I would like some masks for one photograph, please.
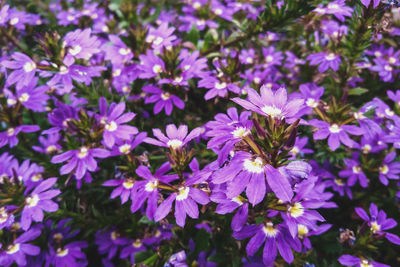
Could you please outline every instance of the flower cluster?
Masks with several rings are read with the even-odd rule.
[[[398,1],[360,0],[318,0],[246,1],[242,0],[114,1],[85,0],[81,1],[20,1],[2,0],[0,7],[0,266],[181,266],[352,266],[400,266],[398,251],[400,243],[399,217],[400,183],[400,51],[400,10]]]

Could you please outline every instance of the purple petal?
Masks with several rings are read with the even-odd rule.
[[[293,195],[293,191],[289,182],[286,177],[285,177],[276,169],[269,165],[267,165],[266,167],[265,165],[266,171],[266,176],[268,184],[279,199],[283,201],[288,202],[292,199]]]

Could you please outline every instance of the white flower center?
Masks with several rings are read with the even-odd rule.
[[[165,92],[161,94],[161,98],[164,100],[168,100],[170,97],[170,93],[166,92]]]
[[[67,73],[68,73],[68,68],[65,66],[61,66],[59,69],[59,73],[63,75]]]
[[[385,175],[386,174],[389,172],[389,168],[388,165],[384,165],[380,167],[379,168],[380,173]]]
[[[15,132],[15,128],[9,128],[7,131],[8,136],[13,136]]]
[[[116,131],[118,127],[117,123],[115,121],[111,121],[110,123],[105,124],[105,129],[110,132]]]
[[[72,48],[69,48],[69,53],[74,56],[81,52],[82,48],[80,45],[77,45]]]
[[[153,44],[158,45],[159,45],[165,40],[161,37],[159,36],[156,38],[155,39],[153,42]]]
[[[8,106],[12,106],[16,104],[18,102],[14,99],[10,99],[12,98],[8,99],[7,100],[7,104]]]
[[[128,179],[123,182],[123,187],[126,189],[131,189],[133,187],[134,183],[134,181],[132,179]]]
[[[149,182],[145,185],[145,190],[148,192],[152,192],[157,188],[158,182],[156,179],[155,181]]]
[[[395,64],[397,62],[396,58],[392,57],[389,57],[389,60],[388,60],[390,64]]]
[[[302,224],[298,224],[298,235],[301,237],[307,235],[309,233],[309,229],[307,228],[308,227]]]
[[[214,10],[214,13],[217,15],[221,15],[223,13],[222,9],[218,8]]]
[[[243,203],[243,200],[242,202],[243,198],[241,196],[237,196],[237,197],[232,198],[232,201],[240,205],[244,204]]]
[[[138,239],[136,240],[134,240],[136,241],[132,243],[132,246],[136,248],[138,248],[142,246],[142,242]]]
[[[379,51],[377,51],[373,54],[377,57],[381,57],[382,55],[383,54]]]
[[[329,3],[327,7],[330,9],[339,9],[339,5],[335,3],[330,3],[330,5]]]
[[[174,82],[179,83],[183,80],[183,77],[181,76],[177,77],[174,79]]]
[[[121,69],[117,69],[115,70],[114,70],[112,74],[114,76],[112,77],[117,77],[121,75],[122,71]]]
[[[54,145],[50,145],[46,148],[46,152],[49,153],[51,153],[57,150],[57,147]]]
[[[380,231],[381,227],[376,221],[375,221],[371,223],[371,227],[370,228],[373,233],[376,233]]]
[[[225,89],[227,85],[225,82],[219,83],[221,82],[216,82],[214,86],[217,90]]]
[[[36,194],[33,195],[28,197],[25,200],[26,205],[28,205],[30,207],[34,207],[38,204],[39,200],[40,200],[38,195]]]
[[[296,155],[299,153],[299,148],[296,146],[294,146],[291,150],[290,152]]]
[[[394,112],[388,108],[386,109],[385,110],[386,115],[390,117],[394,116]]]
[[[245,159],[243,165],[243,166],[248,172],[255,173],[261,173],[264,171],[263,167],[263,163],[261,158],[259,157],[258,156],[255,160]]]
[[[20,249],[20,244],[18,243],[16,244],[11,245],[7,248],[6,253],[9,254],[13,254],[19,251]]]
[[[34,175],[33,175],[31,179],[34,183],[35,182],[39,181],[43,178],[42,174],[38,173]]]
[[[272,222],[268,222],[263,228],[263,231],[267,237],[275,237],[277,235],[278,231],[279,230],[275,229]]]
[[[344,182],[340,179],[335,179],[334,182],[339,186],[343,186],[344,184]]]
[[[127,55],[132,51],[128,48],[120,48],[119,50],[119,54],[123,55],[123,56]]]
[[[329,131],[332,133],[339,133],[341,131],[340,127],[336,124],[332,124],[329,128]]]
[[[362,170],[360,166],[353,166],[352,169],[353,173],[356,174],[360,173]]]
[[[173,140],[169,140],[167,143],[168,146],[174,149],[180,148],[182,146],[183,142],[181,140],[175,139],[171,139]]]
[[[64,249],[58,248],[56,253],[58,257],[64,257],[64,256],[68,255],[69,250],[66,248]]]
[[[316,99],[312,98],[308,98],[306,101],[306,105],[310,107],[315,108],[318,106],[318,102],[314,100]]]
[[[390,72],[394,69],[389,65],[385,65],[384,68],[386,71]]]
[[[22,103],[23,103],[29,100],[30,97],[28,93],[24,93],[19,97],[19,101]]]
[[[190,188],[188,187],[181,187],[180,189],[179,187],[179,192],[176,198],[177,201],[181,201],[187,199],[188,197],[189,192]]]
[[[26,62],[23,66],[24,71],[27,73],[32,71],[36,69],[36,64],[33,62]]]
[[[88,149],[85,147],[81,147],[81,148],[78,154],[78,158],[83,159],[81,158],[85,158],[88,154]]]
[[[268,64],[269,63],[272,62],[274,58],[272,57],[274,56],[268,55],[265,60]]]
[[[199,2],[195,2],[193,5],[193,6],[195,9],[199,9],[201,7],[201,3]]]
[[[270,116],[274,118],[276,117],[280,117],[281,113],[282,115],[282,111],[281,109],[274,106],[271,106],[267,105],[260,109],[265,113],[265,114]]]
[[[238,127],[233,131],[231,132],[235,138],[243,138],[247,136],[247,135],[251,133],[247,128],[243,127]]]
[[[15,17],[10,20],[10,24],[13,25],[17,24],[19,22],[19,18],[17,17]]]
[[[131,145],[129,144],[126,144],[119,146],[119,149],[120,153],[124,154],[128,154],[129,153],[131,149]]]
[[[336,57],[337,56],[333,53],[329,53],[329,54],[325,56],[325,59],[330,61],[335,59]]]
[[[161,65],[157,64],[155,65],[154,65],[152,70],[153,70],[154,73],[159,73],[163,70],[162,69]]]
[[[253,63],[253,58],[249,57],[246,58],[246,63],[251,64]]]
[[[256,77],[253,79],[254,83],[259,84],[261,81],[262,80],[258,77]]]
[[[301,204],[297,202],[298,203],[296,203],[288,209],[289,212],[292,217],[296,218],[303,215],[304,213],[304,208]]]
[[[362,149],[364,154],[365,154],[369,153],[372,148],[371,145],[367,144],[363,146]]]
[[[199,20],[195,23],[199,26],[205,25],[205,20],[201,19]]]
[[[373,265],[369,264],[369,261],[367,260],[362,260],[360,264],[360,267],[375,267]]]

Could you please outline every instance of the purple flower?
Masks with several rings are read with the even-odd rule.
[[[123,155],[129,155],[135,147],[136,147],[142,143],[147,136],[147,133],[143,132],[141,132],[135,136],[125,140],[121,139],[116,139],[116,143],[111,152],[110,156]]]
[[[255,112],[262,115],[271,117],[281,119],[285,118],[289,122],[294,120],[298,112],[303,106],[304,100],[300,99],[295,99],[288,102],[286,89],[282,87],[275,92],[273,92],[271,88],[265,85],[263,85],[260,90],[261,94],[260,96],[254,89],[250,88],[248,90],[248,100],[244,100],[239,98],[234,98],[233,101],[238,104],[247,109]]]
[[[308,122],[310,125],[319,128],[313,135],[314,140],[319,140],[326,139],[329,135],[328,142],[329,148],[333,151],[340,147],[340,142],[349,147],[354,147],[356,143],[348,135],[348,133],[355,135],[362,135],[365,131],[360,128],[353,125],[339,125],[335,123],[330,124],[327,122],[314,119]]]
[[[158,186],[160,183],[167,184],[172,181],[178,179],[178,175],[167,175],[166,173],[171,170],[169,162],[162,165],[153,175],[147,167],[143,166],[139,166],[136,170],[136,174],[140,177],[144,179],[144,181],[136,181],[135,184],[136,190],[133,190],[131,199],[132,199],[131,211],[135,212],[141,208],[147,199],[147,203],[146,214],[149,219],[152,220],[157,209],[157,205],[159,197],[159,193]]]
[[[144,79],[152,78],[158,76],[159,74],[165,70],[165,66],[163,60],[156,56],[152,50],[148,50],[146,55],[139,55],[140,63],[138,66],[138,70],[140,71],[139,78]]]
[[[33,146],[32,149],[36,151],[41,153],[50,154],[54,153],[58,151],[62,148],[58,143],[60,139],[60,135],[57,133],[53,133],[55,134],[48,134],[46,139],[44,135],[43,135],[39,137],[39,141],[41,145],[42,146]]]
[[[153,85],[147,85],[142,88],[142,89],[146,94],[145,100],[145,104],[150,103],[156,103],[153,110],[154,114],[158,114],[162,110],[164,109],[166,114],[169,115],[172,113],[173,108],[174,104],[178,109],[183,109],[185,105],[183,101],[178,97],[168,92],[164,91]]]
[[[306,137],[301,137],[303,138],[297,137],[296,138],[295,144],[293,147],[290,151],[290,153],[295,159],[299,154],[302,158],[304,154],[309,154],[315,152],[312,150],[304,147],[308,144],[308,138]]]
[[[393,228],[398,224],[394,219],[386,217],[386,213],[382,210],[379,211],[377,206],[373,203],[371,203],[369,209],[371,218],[365,211],[365,210],[359,207],[355,208],[356,213],[360,216],[360,218],[366,221],[371,230],[372,234],[380,236],[380,235],[384,235],[387,240],[395,244],[400,245],[400,237],[394,234],[386,232],[385,231]]]
[[[76,177],[79,181],[84,176],[87,171],[95,171],[97,167],[97,163],[94,157],[101,158],[105,158],[109,156],[109,152],[107,150],[99,148],[95,148],[91,149],[84,146],[77,150],[71,150],[58,155],[54,156],[51,161],[53,163],[60,163],[69,160],[69,162],[63,166],[62,166],[60,170],[60,174],[65,174],[70,173],[74,171]]]
[[[361,165],[357,159],[358,159],[358,153],[354,153],[353,158],[351,159],[343,159],[344,163],[347,168],[344,170],[339,171],[339,176],[342,177],[348,177],[347,184],[350,186],[354,186],[357,181],[358,180],[360,184],[365,189],[368,185],[368,180],[362,169]]]
[[[31,226],[32,221],[39,222],[43,221],[44,213],[43,215],[43,210],[49,212],[53,212],[58,210],[58,205],[51,199],[61,194],[61,191],[57,189],[49,190],[56,182],[58,178],[48,178],[35,187],[33,191],[25,198],[25,205],[22,211],[21,220],[21,225],[22,229],[27,230]]]
[[[123,63],[128,62],[133,58],[133,54],[130,48],[126,46],[126,45],[118,36],[114,35],[110,35],[108,36],[110,43],[111,41],[111,45],[107,43],[102,46],[102,48],[105,52],[105,60],[109,60],[114,64],[119,64]]]
[[[253,64],[255,61],[255,50],[252,48],[248,50],[244,49],[242,49],[239,56],[239,60],[240,60],[242,64]]]
[[[56,88],[58,94],[62,95],[70,92],[74,87],[73,80],[79,83],[83,83],[86,85],[90,85],[92,81],[92,77],[98,77],[101,75],[101,71],[106,70],[106,68],[102,66],[92,66],[88,67],[79,65],[74,65],[74,58],[71,56],[66,56],[63,61],[63,64],[58,67],[58,72],[54,73],[49,73],[48,76],[54,75],[46,84],[52,88]]]
[[[152,48],[156,51],[161,51],[163,47],[169,48],[167,47],[172,47],[172,42],[176,39],[176,35],[172,35],[176,28],[172,27],[168,28],[168,23],[166,22],[162,22],[157,29],[150,27],[150,28],[146,37],[145,41],[152,44]]]
[[[75,266],[86,266],[87,264],[86,255],[81,250],[87,246],[87,242],[81,241],[75,241],[67,244],[62,247],[57,248],[55,251],[53,247],[50,247],[49,257],[49,261],[56,267]]]
[[[39,126],[35,125],[22,125],[14,128],[12,127],[8,128],[8,130],[3,132],[0,132],[0,147],[2,147],[8,144],[9,144],[10,147],[14,147],[18,144],[18,140],[17,136],[20,132],[27,133],[35,132],[40,130]]]
[[[160,129],[153,129],[153,135],[159,139],[159,140],[154,139],[149,137],[144,140],[144,142],[158,146],[163,147],[168,147],[172,149],[179,149],[184,146],[190,141],[200,135],[202,130],[201,128],[194,128],[188,135],[188,127],[185,125],[180,125],[178,130],[174,124],[170,124],[166,126],[166,131],[167,137],[162,133]]]
[[[221,81],[213,76],[207,76],[200,80],[197,86],[211,89],[204,95],[204,100],[209,100],[216,97],[217,96],[222,97],[226,97],[229,91],[239,94],[240,92],[240,88],[236,85],[232,83],[229,83]]]
[[[283,57],[282,52],[278,51],[279,52],[275,52],[275,48],[274,46],[270,46],[270,47],[262,49],[265,60],[265,62],[264,67],[266,68],[277,65],[278,66],[280,66],[282,63]]]
[[[101,254],[107,254],[107,259],[110,260],[115,256],[118,250],[121,246],[125,246],[126,244],[130,243],[131,240],[127,238],[122,237],[121,238],[119,233],[114,229],[113,230],[105,231],[97,231],[95,235],[95,242],[98,246],[99,252]]]
[[[6,228],[10,227],[13,223],[15,218],[13,214],[9,213],[17,207],[3,206],[1,207],[0,208],[0,230],[4,228]]]
[[[334,71],[337,71],[341,62],[340,56],[337,55],[333,53],[319,52],[320,53],[315,53],[308,56],[306,59],[310,61],[310,65],[315,66],[315,65],[319,65],[318,70],[321,74],[330,68]]]
[[[126,105],[125,102],[117,103],[111,103],[108,109],[107,104],[105,97],[101,97],[99,101],[99,113],[98,119],[103,126],[104,124],[103,140],[106,146],[109,148],[113,147],[117,138],[122,139],[130,139],[132,135],[137,134],[138,132],[137,128],[132,126],[126,125],[122,125],[132,120],[137,114],[130,112],[123,114]]]
[[[135,254],[138,252],[147,250],[144,244],[147,244],[149,240],[145,239],[143,240],[137,239],[128,243],[126,247],[122,248],[120,255],[120,259],[121,257],[122,259],[130,257],[130,263],[133,265],[135,265]]]
[[[67,54],[74,57],[78,59],[85,59],[87,60],[91,58],[93,54],[99,53],[100,40],[96,37],[91,35],[91,30],[92,29],[88,28],[83,30],[79,29],[72,32],[67,33],[64,39],[63,46],[64,48],[68,47]]]
[[[239,195],[246,189],[246,194],[249,202],[255,205],[259,203],[264,199],[267,189],[266,182],[279,199],[285,202],[292,200],[293,192],[291,186],[287,178],[281,174],[278,170],[264,162],[262,158],[258,157],[253,157],[249,152],[240,151],[236,152],[230,163],[221,169],[215,172],[212,178],[212,182],[216,184],[220,184],[228,182],[227,193],[227,198],[233,198]]]
[[[175,201],[175,214],[176,222],[179,226],[184,227],[187,214],[191,218],[198,219],[199,213],[197,203],[205,205],[209,202],[209,198],[206,192],[196,188],[191,183],[186,181],[183,185],[178,188],[177,191],[169,195],[159,206],[156,211],[153,219],[157,222],[161,220],[167,216],[171,210],[173,202]]]
[[[386,185],[387,186],[389,182],[388,179],[392,179],[397,180],[400,178],[399,173],[400,175],[400,162],[395,161],[396,153],[397,152],[392,151],[386,155],[380,167],[379,168],[379,178],[382,184]]]
[[[366,258],[363,257],[361,258],[349,255],[345,254],[347,255],[343,255],[337,260],[343,265],[348,266],[365,267],[363,266],[374,267],[389,267],[391,266],[382,263],[374,262],[376,261],[371,261]]]
[[[231,223],[231,228],[235,231],[240,231],[246,222],[248,215],[248,204],[245,198],[239,195],[239,196],[232,198],[228,198],[223,191],[214,191],[210,198],[214,202],[218,203],[217,207],[215,212],[219,214],[224,214],[231,213],[237,209],[237,211],[233,217]]]
[[[28,85],[24,86],[19,90],[16,90],[16,92],[14,95],[10,90],[6,89],[4,91],[7,101],[8,106],[15,106],[18,102],[28,109],[35,111],[42,112],[46,110],[46,103],[49,98],[49,96],[45,93],[49,90],[49,86],[43,85],[36,87],[38,80],[39,79],[34,77],[29,83]]]
[[[375,58],[374,61],[375,65],[370,67],[370,70],[377,72],[378,72],[379,75],[384,82],[389,82],[393,80],[393,74],[394,68],[392,64],[384,58],[380,57],[381,58]]]
[[[246,251],[248,256],[253,256],[264,243],[263,254],[263,263],[267,266],[273,266],[278,250],[282,257],[287,263],[291,263],[294,259],[294,257],[291,248],[299,252],[301,248],[300,240],[296,239],[293,239],[290,234],[286,227],[282,225],[275,225],[271,222],[267,222],[260,225],[253,225],[245,227],[239,232],[235,232],[233,236],[237,239],[243,239],[252,236],[246,247]]]
[[[13,85],[11,84],[16,84],[16,89],[19,90],[24,86],[28,86],[31,82],[34,77],[37,70],[36,64],[31,58],[24,54],[19,52],[14,52],[11,57],[13,61],[6,60],[0,63],[4,66],[9,69],[13,69],[13,72],[8,76],[6,81],[8,86]]]
[[[317,13],[322,15],[327,14],[332,14],[339,20],[343,22],[345,19],[345,17],[351,17],[353,12],[353,9],[345,5],[345,0],[337,0],[332,2],[331,2],[324,7],[322,4],[319,5],[313,10]]]
[[[218,153],[218,161],[221,165],[226,159],[230,152],[234,149],[234,145],[242,141],[247,135],[251,134],[252,123],[249,119],[251,112],[247,111],[241,112],[240,117],[236,108],[232,107],[227,110],[227,114],[220,113],[215,116],[215,121],[211,121],[206,124],[208,130],[206,133],[207,136],[212,138],[208,142],[207,147],[210,149],[219,149]]]
[[[41,233],[40,227],[34,227],[24,233],[14,240],[11,244],[6,247],[4,251],[0,252],[0,265],[7,267],[11,265],[14,262],[20,266],[26,266],[27,262],[26,255],[34,256],[40,254],[40,248],[31,244],[26,243],[38,237]]]

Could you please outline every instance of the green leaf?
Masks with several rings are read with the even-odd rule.
[[[369,89],[358,87],[356,88],[350,89],[348,94],[351,95],[361,95],[369,91],[367,90]]]
[[[197,44],[200,37],[200,35],[199,31],[195,25],[193,23],[191,30],[188,34],[188,37],[187,37],[189,41],[196,45]]]

